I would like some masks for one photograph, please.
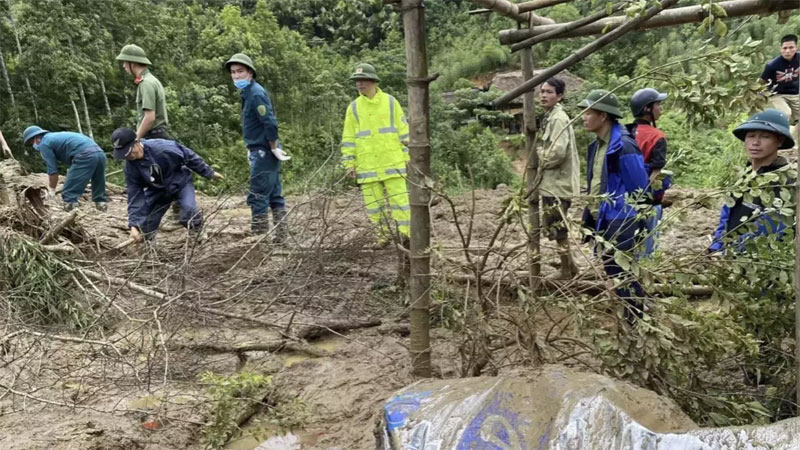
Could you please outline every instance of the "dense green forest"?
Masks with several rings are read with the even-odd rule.
[[[344,109],[356,92],[347,78],[354,62],[367,61],[376,65],[383,79],[382,88],[405,100],[405,56],[400,15],[379,0],[342,1],[336,0],[107,0],[6,0],[0,4],[0,45],[4,66],[0,95],[0,126],[18,156],[34,169],[41,169],[37,156],[20,144],[21,130],[34,123],[53,130],[83,130],[107,149],[113,128],[134,123],[133,83],[113,58],[127,42],[141,45],[154,63],[152,70],[166,86],[172,133],[229,175],[228,187],[243,184],[248,169],[239,131],[238,95],[221,65],[230,55],[241,50],[253,56],[263,85],[269,90],[276,107],[283,141],[295,158],[283,169],[289,189],[309,182],[304,177],[313,172],[315,184],[337,175],[331,170],[315,171],[321,167],[334,169]],[[726,167],[728,159],[740,157],[726,129],[757,104],[758,75],[765,60],[777,52],[779,36],[797,27],[798,18],[777,26],[775,17],[729,20],[727,30],[695,25],[633,33],[571,70],[587,81],[581,92],[567,92],[569,111],[590,88],[622,86],[618,92],[624,100],[644,84],[667,90],[672,96],[663,123],[671,142],[671,167],[684,185],[705,186],[717,184],[725,173],[691,170],[699,165]],[[522,141],[492,127],[502,113],[483,109],[479,105],[498,93],[477,94],[468,89],[467,79],[487,72],[519,67],[519,56],[498,43],[497,32],[514,24],[497,15],[468,15],[474,5],[464,0],[437,0],[426,5],[431,70],[443,74],[433,86],[432,115],[434,170],[448,189],[469,186],[470,173],[477,185],[487,187],[515,181],[510,159]],[[535,48],[536,67],[551,65],[593,38],[582,38],[546,43]],[[602,1],[584,0],[549,8],[540,13],[561,22],[575,19],[602,7]],[[461,87],[456,103],[446,104],[441,93]],[[667,63],[706,54],[716,54],[652,71]],[[589,143],[577,125],[580,145]],[[497,145],[504,140],[509,142],[504,153]],[[627,84],[634,77],[651,74]]]

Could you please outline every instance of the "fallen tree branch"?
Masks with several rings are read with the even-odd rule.
[[[39,242],[41,244],[48,244],[62,233],[64,229],[72,225],[77,217],[78,213],[78,210],[73,210],[70,214],[54,227],[49,230]]]

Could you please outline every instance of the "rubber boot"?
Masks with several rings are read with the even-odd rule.
[[[267,233],[269,230],[269,220],[267,214],[257,214],[252,216],[251,225],[251,230],[254,235],[263,234]]]
[[[560,279],[571,279],[580,272],[573,260],[568,239],[556,242],[558,243],[560,262]]]
[[[287,238],[288,234],[287,211],[284,207],[280,209],[272,209],[273,218],[273,222],[275,226],[274,234],[272,242],[275,244],[281,244],[285,242]]]

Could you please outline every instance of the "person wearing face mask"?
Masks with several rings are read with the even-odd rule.
[[[633,251],[637,243],[636,234],[640,227],[638,217],[637,204],[647,202],[649,181],[641,151],[627,129],[617,121],[622,115],[617,97],[608,91],[594,89],[578,106],[586,109],[583,114],[583,120],[586,131],[596,134],[596,139],[589,145],[587,160],[587,186],[590,196],[603,196],[598,207],[587,207],[584,212],[584,225],[613,245],[613,250],[601,245],[596,246],[608,276],[612,278],[622,278],[629,274],[615,261],[616,250]],[[618,296],[626,300],[625,316],[632,323],[642,315],[644,291],[637,281],[621,284],[616,290]]]
[[[635,139],[641,151],[650,182],[653,210],[645,222],[647,237],[641,255],[646,256],[650,255],[656,250],[656,228],[663,215],[662,201],[665,191],[670,185],[672,180],[668,177],[659,178],[659,174],[666,164],[667,150],[667,140],[664,132],[656,127],[656,122],[661,116],[663,111],[662,102],[667,99],[667,95],[651,88],[644,88],[635,92],[630,101],[631,110],[635,118],[633,123],[626,125],[627,129]]]
[[[574,131],[569,118],[561,103],[565,90],[565,83],[557,78],[551,78],[540,86],[540,102],[545,111],[541,145],[538,152],[540,158],[541,180],[539,187],[542,197],[545,232],[549,239],[556,241],[560,258],[560,277],[566,279],[572,278],[578,271],[571,254],[565,218],[572,201],[579,193],[580,164],[575,141]]]
[[[131,128],[117,128],[111,136],[114,159],[126,161],[124,168],[128,207],[128,219],[131,238],[138,242],[144,238],[151,242],[156,236],[162,217],[173,202],[180,205],[179,223],[187,228],[191,233],[199,234],[203,224],[202,214],[197,207],[193,182],[193,172],[211,180],[225,179],[223,175],[215,171],[199,156],[192,150],[172,140],[158,139],[139,139]]]
[[[780,55],[767,63],[761,75],[761,79],[766,85],[771,94],[769,99],[771,107],[780,111],[795,124],[800,118],[800,80],[800,56],[797,51],[798,36],[791,34],[782,37],[781,42]],[[791,130],[795,143],[800,135],[796,126],[792,126]]]
[[[62,190],[62,198],[65,210],[70,211],[78,207],[78,199],[84,192],[87,185],[91,182],[92,198],[98,211],[107,211],[107,197],[105,187],[105,175],[107,160],[105,153],[93,140],[83,134],[72,132],[50,132],[38,126],[28,126],[23,133],[23,144],[31,143],[34,149],[39,152],[45,164],[49,176],[48,197],[54,197],[59,178],[58,161],[70,166]]]
[[[784,169],[790,163],[783,157],[778,155],[778,150],[792,148],[795,144],[789,126],[789,121],[784,113],[775,109],[768,109],[752,116],[733,131],[734,136],[743,141],[749,160],[747,165],[759,176]],[[725,250],[727,242],[733,241],[735,251],[740,252],[744,251],[744,241],[757,236],[769,235],[782,236],[787,227],[793,221],[793,217],[770,217],[765,208],[775,206],[771,203],[764,206],[761,195],[752,195],[752,199],[746,200],[740,193],[733,206],[722,205],[718,226],[715,230],[709,252],[714,253]],[[794,195],[794,180],[788,180],[784,186],[777,182],[771,184],[775,199],[782,199],[781,189],[788,189],[790,194]]]
[[[279,143],[278,124],[268,93],[256,80],[257,75],[252,59],[244,53],[236,53],[225,64],[225,68],[230,74],[236,88],[240,90],[242,130],[244,141],[249,153],[250,171],[250,191],[247,197],[247,203],[251,209],[251,229],[254,234],[263,234],[269,232],[268,209],[272,210],[274,233],[272,243],[283,243],[288,236],[287,211],[281,183],[281,162],[290,159]]]

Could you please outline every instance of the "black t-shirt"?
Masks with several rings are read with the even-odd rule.
[[[800,53],[796,53],[792,60],[788,61],[781,56],[776,57],[766,65],[761,77],[767,84],[770,90],[777,94],[798,95],[800,86],[798,82],[800,74]]]

